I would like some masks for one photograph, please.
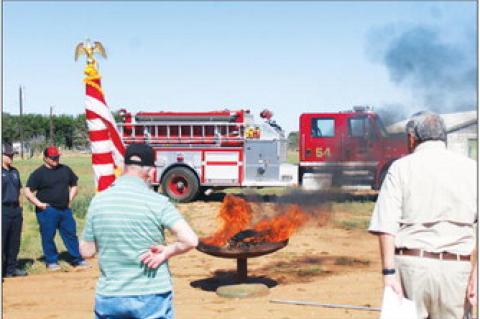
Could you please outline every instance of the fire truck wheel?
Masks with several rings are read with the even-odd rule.
[[[189,202],[196,198],[200,189],[198,180],[194,173],[190,169],[183,167],[174,167],[166,172],[162,180],[162,189],[164,193],[169,197],[178,202]]]

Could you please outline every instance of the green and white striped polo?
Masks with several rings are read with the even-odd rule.
[[[83,237],[84,241],[95,241],[98,252],[99,264],[101,273],[96,288],[96,294],[110,296],[122,296],[164,293],[172,290],[172,283],[167,261],[154,270],[146,268],[140,261],[139,257],[153,245],[165,244],[164,229],[172,227],[182,216],[168,199],[152,190],[139,178],[131,176],[120,176],[112,187],[96,195],[92,200],[89,207]]]

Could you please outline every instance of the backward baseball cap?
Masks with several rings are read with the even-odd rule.
[[[125,154],[125,158],[124,161],[126,165],[152,166],[154,166],[155,158],[155,153],[152,147],[147,144],[132,144],[127,147]],[[138,159],[134,158],[138,156]]]

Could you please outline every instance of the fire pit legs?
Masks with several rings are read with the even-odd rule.
[[[246,282],[247,278],[247,258],[237,258],[237,278],[238,282]]]

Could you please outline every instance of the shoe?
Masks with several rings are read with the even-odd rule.
[[[15,269],[14,272],[10,273],[8,273],[4,276],[7,278],[18,277],[24,276],[26,276],[29,274],[25,271],[20,269]]]
[[[61,269],[60,265],[56,263],[51,263],[53,264],[47,264],[47,270],[53,272],[61,270]]]
[[[90,266],[85,260],[83,260],[74,265],[75,269],[86,269],[91,268],[91,264]]]

